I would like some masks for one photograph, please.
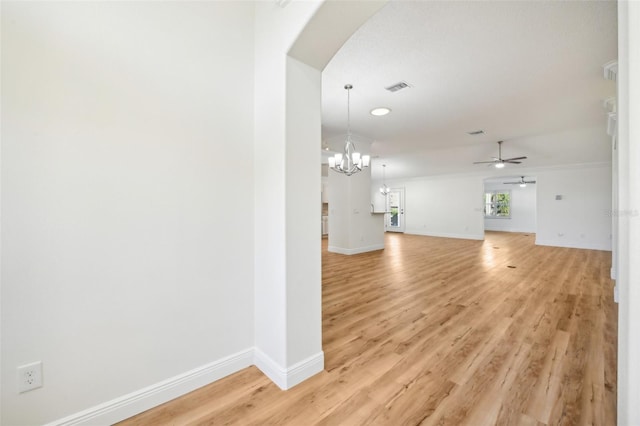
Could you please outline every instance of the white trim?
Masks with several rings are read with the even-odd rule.
[[[324,354],[322,350],[320,352],[299,362],[287,369],[287,389],[291,388],[311,377],[323,371],[324,371]]]
[[[438,233],[428,232],[417,230],[410,229],[412,230],[406,230],[406,234],[426,236],[445,238],[465,239],[474,240],[484,240],[484,235],[474,234],[468,234],[446,233]]]
[[[186,394],[192,391],[252,365],[254,357],[254,349],[250,348],[229,356],[131,393],[47,424],[46,426],[99,425],[106,425],[118,422]]]
[[[289,389],[320,372],[324,370],[324,354],[322,351],[310,357],[295,364],[288,369],[281,366],[258,348],[254,348],[254,364],[279,387],[283,390]]]
[[[322,351],[286,369],[280,366],[258,348],[249,348],[245,350],[165,380],[134,392],[49,423],[44,426],[107,425],[116,423],[172,400],[250,366],[255,365],[277,385],[283,390],[287,390],[320,372],[324,370],[324,355]]]
[[[607,116],[607,135],[611,136],[615,136],[617,133],[617,113],[615,112],[609,112]]]
[[[603,106],[605,110],[609,113],[616,113],[617,111],[617,100],[616,96],[611,96],[603,101]]]
[[[536,239],[535,245],[547,246],[562,247],[567,248],[586,249],[591,250],[612,251],[610,242],[608,243],[588,243],[574,242],[562,240],[546,239]]]
[[[501,229],[493,229],[489,227],[485,226],[485,231],[498,232],[519,233],[532,234],[536,234],[536,232],[537,231],[524,228],[517,228],[519,227],[511,228],[512,227]]]
[[[628,215],[619,217],[617,233],[617,283],[619,294],[618,319],[617,419],[618,425],[640,425],[640,363],[640,304],[640,266],[637,261],[640,257],[640,219]],[[618,51],[620,63],[617,94],[619,102],[617,159],[618,179],[618,203],[617,207],[620,211],[638,209],[640,205],[640,124],[637,119],[640,113],[640,49],[640,28],[637,24],[640,20],[640,1],[619,1],[618,6]]]
[[[284,390],[286,390],[286,369],[273,360],[257,347],[254,350],[254,365],[259,369],[272,381],[279,387]]]
[[[385,249],[384,244],[378,244],[374,245],[351,249],[342,248],[334,246],[328,246],[328,251],[334,253],[342,254],[347,255],[352,255],[356,254]]]
[[[618,62],[617,60],[613,60],[608,62],[603,65],[604,78],[607,80],[617,81],[618,67]]]

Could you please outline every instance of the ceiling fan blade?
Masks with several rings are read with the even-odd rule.
[[[523,160],[528,158],[526,156],[516,157],[506,159],[502,159],[501,154],[501,146],[503,142],[504,141],[498,141],[499,149],[499,153],[498,157],[490,157],[494,159],[492,160],[494,161],[489,161],[475,162],[472,164],[485,164],[492,163],[496,164],[499,163],[503,164],[506,163],[517,164],[521,164],[519,160]]]
[[[517,182],[503,182],[503,184],[520,184],[525,183],[527,182],[523,182],[519,181]]]

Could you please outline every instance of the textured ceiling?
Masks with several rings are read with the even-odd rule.
[[[522,166],[512,166],[511,174],[519,174],[515,169],[610,161],[610,140],[606,133],[606,116],[602,102],[615,94],[615,83],[604,79],[602,65],[617,57],[617,9],[614,1],[521,1],[425,2],[392,1],[373,17],[350,38],[323,71],[323,143],[340,152],[346,129],[346,82],[354,85],[351,95],[351,124],[359,151],[370,151],[375,158],[372,170],[375,179],[381,172],[380,164],[387,163],[387,178],[407,177],[476,171],[486,166],[471,164],[497,156],[497,140],[504,140],[502,157],[529,156]],[[377,106],[388,106],[393,112],[383,117],[370,116],[369,111]],[[383,88],[404,80],[413,87],[392,93]],[[466,132],[483,129],[486,135],[469,136]]]

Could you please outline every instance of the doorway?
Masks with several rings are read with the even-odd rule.
[[[484,180],[483,206],[484,214],[484,231],[490,231],[525,233],[537,233],[537,177],[533,175],[513,175],[488,178]]]
[[[392,232],[405,232],[404,203],[404,188],[392,188],[386,198],[385,231]]]

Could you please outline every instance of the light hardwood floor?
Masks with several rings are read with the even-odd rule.
[[[286,392],[280,390],[253,366],[173,401],[125,421],[123,425],[285,424],[290,425],[586,425],[616,425],[616,380],[617,306],[613,303],[609,252],[534,246],[534,235],[487,232],[485,242],[393,234],[386,234],[386,250],[350,256],[328,253],[323,240],[323,348],[325,352],[325,371]]]

